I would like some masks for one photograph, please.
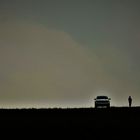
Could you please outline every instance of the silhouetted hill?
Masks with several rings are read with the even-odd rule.
[[[89,136],[94,134],[94,136],[98,134],[95,132],[104,132],[102,131],[112,132],[112,131],[116,132],[116,130],[121,133],[126,130],[129,132],[138,129],[140,129],[140,107],[130,107],[132,108],[124,107],[112,107],[110,108],[83,108],[63,109],[59,108],[51,109],[0,109],[0,127],[4,129],[10,130],[14,129],[15,130],[20,130],[24,131],[29,130],[33,130],[37,131],[38,130],[44,131],[48,134],[47,135],[53,132],[54,134],[58,133],[63,135],[64,134],[79,134],[80,136],[84,135]]]

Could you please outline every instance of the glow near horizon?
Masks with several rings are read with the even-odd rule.
[[[63,5],[50,3],[48,9],[45,7],[40,8],[37,2],[33,6],[31,2],[26,2],[22,1],[21,3],[15,1],[11,2],[0,1],[1,10],[0,15],[1,20],[0,23],[0,62],[1,66],[0,77],[0,106],[5,107],[18,106],[30,107],[41,106],[51,107],[55,106],[59,107],[84,106],[94,106],[93,98],[103,89],[105,93],[110,95],[111,99],[111,104],[114,106],[123,106],[127,105],[127,98],[130,94],[134,99],[134,105],[139,105],[140,97],[140,89],[139,85],[140,81],[139,46],[139,14],[139,3],[135,8],[135,1],[127,5],[121,2],[116,4],[106,3],[97,3],[97,4],[89,2],[81,3],[81,5],[69,5],[65,3]],[[41,6],[45,5],[43,2],[39,1]],[[70,8],[74,8],[72,13]],[[55,13],[55,8],[59,12]]]

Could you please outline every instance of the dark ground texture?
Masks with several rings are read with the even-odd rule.
[[[10,132],[22,134],[22,137],[26,136],[26,134],[29,134],[34,136],[38,134],[38,135],[47,137],[57,137],[63,138],[61,137],[70,138],[83,138],[88,139],[92,137],[93,139],[96,138],[107,138],[116,139],[114,138],[121,139],[123,135],[124,136],[131,138],[130,137],[134,138],[138,133],[139,136],[140,132],[140,107],[113,107],[109,108],[96,108],[98,109],[93,108],[61,109],[58,108],[54,109],[0,109],[0,123],[1,133],[4,132]]]

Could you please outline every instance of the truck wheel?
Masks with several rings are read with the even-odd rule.
[[[107,108],[110,108],[110,105],[107,105]]]
[[[95,103],[95,108],[97,108],[97,105]]]

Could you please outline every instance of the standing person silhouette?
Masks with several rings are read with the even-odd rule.
[[[131,107],[132,103],[132,97],[130,96],[128,97],[129,107]]]

